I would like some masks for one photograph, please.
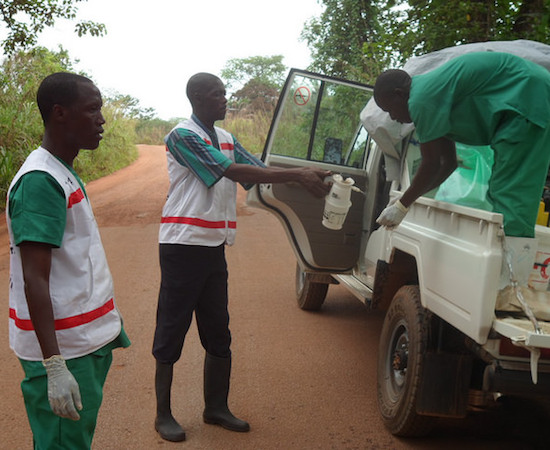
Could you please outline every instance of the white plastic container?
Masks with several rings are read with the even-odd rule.
[[[326,196],[322,222],[325,227],[334,230],[340,230],[343,226],[348,212],[351,205],[351,191],[354,181],[352,178],[343,179],[342,175],[337,174],[333,175],[333,183],[329,194]]]

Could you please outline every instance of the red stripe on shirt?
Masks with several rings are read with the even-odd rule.
[[[234,149],[234,144],[232,143],[228,143],[222,142],[220,145],[221,150],[226,150],[233,151]],[[208,145],[212,145],[212,143],[210,140],[206,139],[204,139],[206,144]]]
[[[236,228],[236,221],[209,221],[196,218],[186,217],[161,217],[161,223],[172,223],[185,224],[192,225],[204,228],[216,229],[228,227],[234,229]]]
[[[70,194],[68,201],[68,209],[72,208],[73,205],[78,203],[84,199],[85,197],[80,187],[79,189]]]
[[[114,309],[114,299],[111,298],[108,302],[96,309],[82,314],[55,320],[55,329],[60,330],[72,328],[89,323],[105,315]],[[15,321],[15,325],[20,329],[27,331],[33,331],[34,327],[31,320],[27,319],[21,319],[17,317],[16,312],[13,308],[9,308],[9,317]]]

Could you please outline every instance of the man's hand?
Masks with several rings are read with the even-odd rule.
[[[305,167],[297,169],[300,172],[299,183],[311,193],[317,197],[324,197],[330,192],[331,184],[323,182],[325,178],[331,175],[331,171],[310,167]]]
[[[64,358],[59,355],[55,355],[42,361],[47,373],[48,387],[48,399],[53,412],[60,417],[67,418],[75,421],[80,419],[77,409],[82,411],[82,403],[78,384],[73,376],[66,366]]]
[[[376,221],[378,223],[384,226],[389,229],[392,229],[399,225],[407,213],[409,209],[404,206],[398,199],[393,199],[388,205],[382,212]]]

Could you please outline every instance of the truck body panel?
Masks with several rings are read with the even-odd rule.
[[[422,305],[433,312],[477,342],[482,344],[486,341],[492,323],[502,262],[502,248],[500,240],[501,215],[450,204],[444,204],[423,197],[413,204],[402,224],[393,231],[386,231],[388,252],[398,249],[415,257],[417,263]],[[386,253],[386,261],[390,262],[391,256]]]

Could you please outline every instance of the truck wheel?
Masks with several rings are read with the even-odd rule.
[[[328,289],[328,283],[318,283],[310,281],[310,275],[302,270],[298,263],[296,266],[296,295],[298,306],[303,310],[307,310],[314,311],[319,310],[324,302]]]
[[[377,394],[379,409],[386,427],[393,435],[407,437],[426,435],[431,430],[435,417],[419,415],[416,411],[416,401],[422,373],[422,356],[426,350],[428,341],[429,314],[421,305],[418,286],[403,286],[396,293],[386,314],[380,338],[377,375]]]

